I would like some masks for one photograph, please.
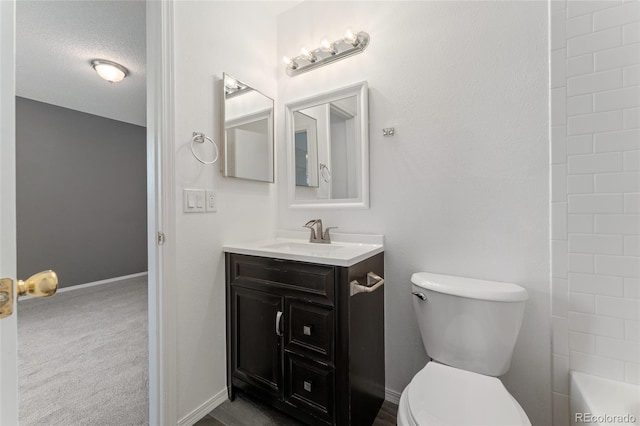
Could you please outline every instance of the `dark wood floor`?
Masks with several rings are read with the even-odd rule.
[[[211,412],[205,417],[195,424],[195,426],[303,426],[303,424],[285,414],[248,397],[242,394],[237,394],[235,402],[226,401]],[[372,426],[395,426],[398,406],[385,400]]]

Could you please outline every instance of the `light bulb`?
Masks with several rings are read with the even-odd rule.
[[[282,59],[285,64],[292,69],[296,69],[298,67],[297,63],[290,58],[286,56],[285,55]]]
[[[351,44],[355,46],[357,44],[358,38],[357,34],[355,34],[349,29],[347,29],[344,35],[344,41]]]
[[[236,89],[238,85],[237,86],[237,82],[235,79],[228,77],[226,77],[225,82],[225,86],[230,89]]]
[[[317,59],[315,55],[310,51],[303,47],[301,50],[301,52],[302,56],[306,57],[310,62],[316,62]]]
[[[321,47],[324,51],[329,52],[333,55],[337,53],[337,50],[334,45],[327,40],[328,39],[323,39],[321,42]]]

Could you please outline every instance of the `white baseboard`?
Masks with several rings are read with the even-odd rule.
[[[79,289],[101,285],[115,282],[144,276],[148,275],[148,272],[143,272],[139,273],[133,274],[97,281],[83,284],[75,285],[58,289],[57,293],[65,292]]]
[[[206,401],[190,413],[177,422],[177,426],[192,426],[214,409],[222,403],[228,399],[227,393],[227,389],[225,388]]]
[[[391,389],[387,388],[385,388],[385,400],[386,400],[397,405],[399,404],[401,393]]]

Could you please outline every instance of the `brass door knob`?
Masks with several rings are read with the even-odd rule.
[[[51,296],[56,293],[58,286],[58,281],[57,274],[51,270],[46,270],[33,275],[25,281],[21,280],[18,281],[18,295],[21,296],[27,294],[33,297],[46,297]]]
[[[21,296],[27,294],[33,297],[46,297],[51,296],[56,293],[58,286],[58,281],[57,274],[53,271],[49,270],[40,272],[32,276],[25,281],[19,280],[17,284],[17,296]],[[0,319],[10,316],[13,312],[14,300],[14,284],[12,278],[0,278]]]

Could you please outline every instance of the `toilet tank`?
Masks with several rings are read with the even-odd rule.
[[[515,284],[420,272],[413,274],[411,278],[414,297],[414,306],[424,346],[428,355],[434,360],[446,365],[490,376],[501,376],[509,370],[511,359],[523,317],[525,301],[529,298],[526,290]]]

